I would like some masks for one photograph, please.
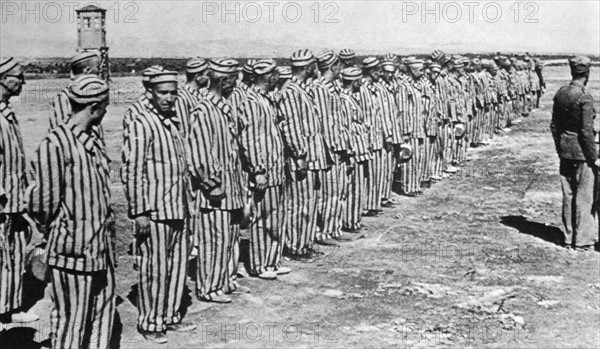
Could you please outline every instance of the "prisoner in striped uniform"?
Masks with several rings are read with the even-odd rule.
[[[439,143],[436,141],[439,133],[440,119],[436,111],[435,88],[428,76],[424,75],[421,78],[421,82],[423,94],[422,104],[423,102],[424,141],[422,163],[423,173],[422,182],[425,182],[426,187],[430,185],[433,177],[435,177],[435,167],[439,157]]]
[[[196,285],[196,297],[203,301],[223,303],[231,302],[231,298],[225,293],[231,293],[237,290],[238,249],[241,218],[240,210],[244,203],[244,197],[241,166],[239,155],[237,122],[227,99],[231,94],[236,84],[238,62],[232,59],[211,59],[209,66],[210,86],[208,96],[192,111],[191,118],[192,122],[188,139],[188,160],[195,185],[195,200],[192,212],[192,229],[194,234],[198,234],[198,265]]]
[[[25,157],[21,132],[19,123],[9,104],[9,99],[20,94],[25,81],[21,65],[13,57],[0,61],[0,185],[5,193],[7,201],[4,208],[5,222],[0,224],[0,319],[4,322],[30,322],[38,319],[37,315],[17,312],[22,303],[23,281],[23,275],[25,271],[25,247],[30,236],[29,227],[25,219],[21,204],[27,184]]]
[[[446,153],[447,143],[449,139],[449,128],[448,97],[448,87],[446,77],[441,75],[441,71],[442,67],[439,63],[435,62],[429,66],[430,72],[430,79],[434,90],[432,112],[438,117],[438,133],[436,139],[436,146],[437,156],[435,156],[433,165],[432,180],[441,180],[443,172],[447,168],[448,164],[446,160]]]
[[[349,123],[345,123],[341,115],[340,87],[335,82],[339,76],[341,65],[337,55],[331,50],[324,50],[317,55],[317,64],[320,71],[320,78],[313,83],[310,92],[316,107],[318,117],[321,122],[325,143],[333,161],[332,167],[323,170],[321,180],[323,192],[317,211],[319,232],[316,236],[316,242],[325,245],[333,245],[337,243],[331,239],[344,241],[349,239],[342,237],[342,214],[345,207],[347,194],[347,159]]]
[[[339,54],[339,58],[342,64],[342,69],[348,68],[357,66],[356,65],[356,54],[354,50],[350,49],[342,49]]]
[[[100,63],[101,58],[96,51],[85,51],[73,56],[70,62],[71,76],[73,80],[74,80],[81,76],[90,74],[98,76],[101,72]],[[58,93],[52,102],[52,113],[49,119],[50,126],[49,130],[67,122],[72,115],[71,106],[69,100],[69,87],[66,87]],[[104,134],[102,126],[98,125],[99,126],[94,126],[93,131],[97,133],[99,139],[103,141]]]
[[[284,166],[283,143],[277,124],[277,113],[275,104],[269,99],[268,95],[277,85],[279,76],[275,63],[272,59],[258,60],[253,67],[254,75],[254,84],[248,91],[246,100],[241,104],[238,112],[240,133],[239,141],[240,145],[240,155],[244,170],[248,175],[249,182],[248,186],[252,192],[252,199],[255,206],[255,216],[249,225],[250,237],[250,273],[263,279],[275,279],[278,275],[289,273],[292,269],[280,266],[284,243],[283,237],[284,193]]]
[[[360,232],[364,203],[365,187],[365,168],[371,156],[369,145],[369,129],[365,122],[364,114],[358,101],[355,97],[360,91],[363,76],[361,69],[354,67],[342,70],[340,75],[342,84],[340,93],[341,103],[341,117],[350,123],[349,142],[349,161],[348,168],[350,173],[348,181],[346,207],[343,214],[343,228],[345,232],[356,233]]]
[[[174,105],[177,94],[177,72],[164,71],[149,77],[150,103],[140,114],[134,115],[127,129],[124,147],[122,177],[128,205],[128,216],[135,221],[136,252],[139,265],[138,303],[138,329],[146,339],[158,343],[167,342],[165,331],[189,331],[194,329],[195,325],[182,322],[179,310],[186,280],[188,244],[187,233],[189,182],[186,154],[183,137],[179,129],[180,123],[174,110]]]
[[[146,107],[150,105],[151,92],[149,82],[151,76],[158,74],[164,71],[164,68],[161,66],[155,65],[145,69],[142,73],[142,83],[144,91],[137,100],[133,103],[127,108],[123,118],[123,135],[126,136],[128,127],[133,118],[143,113]]]
[[[384,119],[381,104],[376,85],[379,81],[381,72],[380,61],[375,57],[368,57],[363,60],[363,75],[364,83],[361,87],[359,95],[359,102],[364,114],[366,123],[370,126],[369,130],[370,146],[372,156],[368,163],[366,179],[365,216],[376,216],[381,210],[381,195],[383,184],[386,178],[386,159],[383,149],[385,140],[384,135]]]
[[[46,228],[48,239],[46,254],[51,276],[51,293],[53,305],[51,313],[51,342],[53,348],[109,348],[115,312],[115,294],[114,271],[116,259],[114,241],[114,217],[110,205],[109,160],[93,128],[100,125],[109,102],[109,86],[95,75],[83,75],[75,80],[69,90],[69,97],[73,112],[66,124],[55,127],[39,146],[33,164],[33,181],[27,192],[27,208]]]
[[[284,226],[286,237],[286,246],[291,258],[296,259],[310,258],[315,252],[312,248],[317,228],[317,206],[322,190],[320,180],[321,172],[329,167],[332,161],[325,146],[321,124],[316,111],[315,106],[306,86],[307,80],[316,74],[316,60],[312,53],[307,49],[294,52],[291,57],[292,71],[293,78],[283,86],[278,111],[279,128],[283,138],[286,163],[289,174],[286,184],[286,197],[288,201],[284,221]]]
[[[181,128],[180,130],[185,139],[189,131],[190,123],[190,115],[192,111],[208,93],[207,87],[209,82],[208,73],[208,63],[202,58],[197,57],[189,60],[186,63],[185,69],[186,73],[186,82],[183,86],[179,88],[177,99],[175,103],[175,108],[177,116],[181,121]]]

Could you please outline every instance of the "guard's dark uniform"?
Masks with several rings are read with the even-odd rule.
[[[551,126],[557,152],[560,158],[560,171],[563,193],[563,222],[565,226],[565,243],[574,247],[593,245],[598,239],[598,232],[597,213],[593,211],[593,196],[595,177],[593,165],[598,157],[598,150],[595,141],[594,122],[595,114],[592,95],[586,91],[584,85],[579,81],[573,81],[568,85],[562,87],[555,96]],[[589,70],[589,59],[582,57],[576,57],[570,60],[572,70],[577,69],[585,71],[585,65]]]

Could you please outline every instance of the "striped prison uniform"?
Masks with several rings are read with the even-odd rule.
[[[381,201],[389,200],[391,196],[391,191],[393,176],[395,170],[396,164],[394,160],[394,145],[397,144],[393,142],[393,125],[398,113],[398,109],[396,95],[396,88],[394,84],[381,81],[375,84],[377,90],[377,94],[381,108],[382,123],[383,127],[384,145],[382,152],[384,163],[384,178],[381,186],[380,193]]]
[[[507,125],[507,109],[509,97],[508,96],[508,76],[506,75],[504,70],[500,69],[494,76],[494,78],[497,88],[498,112],[497,123],[496,128],[499,130],[504,129]]]
[[[429,181],[435,174],[435,167],[440,158],[438,149],[439,143],[437,142],[440,120],[437,114],[434,90],[434,86],[428,78],[424,77],[422,80],[422,97],[424,122],[423,126],[424,130],[424,141],[422,161],[422,181]]]
[[[400,188],[403,194],[414,194],[420,192],[420,187],[422,175],[421,162],[424,132],[423,111],[421,87],[419,86],[419,82],[415,81],[411,78],[403,78],[398,81],[406,88],[406,99],[404,100],[403,115],[400,121],[400,129],[406,142],[411,145],[413,152],[412,158],[407,161],[400,163]]]
[[[65,124],[69,120],[72,115],[72,111],[71,104],[69,98],[69,93],[68,86],[59,92],[52,102],[52,114],[50,114],[49,123],[50,124],[49,131],[60,125]],[[102,125],[91,127],[96,134],[97,138],[104,142],[104,131]]]
[[[342,224],[344,229],[359,229],[361,225],[364,202],[364,196],[366,188],[365,183],[365,168],[371,157],[369,146],[369,132],[368,127],[365,123],[364,115],[360,106],[356,98],[345,90],[340,91],[341,103],[341,117],[350,122],[349,143],[349,163],[348,167],[352,170],[348,179],[346,207],[342,215]]]
[[[346,204],[347,194],[347,163],[343,154],[347,154],[348,146],[348,130],[349,124],[341,118],[341,106],[340,87],[335,83],[322,78],[315,81],[311,87],[311,96],[315,104],[318,117],[321,122],[325,144],[333,160],[333,166],[323,171],[321,182],[323,189],[317,212],[319,232],[316,236],[317,240],[342,236],[342,214]]]
[[[282,87],[278,111],[278,122],[284,145],[285,156],[287,161],[286,166],[289,170],[289,175],[286,183],[285,196],[288,201],[284,217],[284,227],[286,238],[286,246],[291,254],[304,254],[312,245],[316,235],[317,225],[317,207],[322,191],[322,187],[320,182],[321,172],[329,167],[332,160],[325,146],[320,122],[313,102],[308,92],[306,84],[294,77]],[[297,163],[298,159],[305,159],[308,171],[298,171]]]
[[[51,291],[53,306],[51,313],[52,348],[80,348],[84,347],[109,348],[115,311],[115,295],[114,272],[115,263],[114,228],[114,217],[110,205],[109,160],[100,141],[93,131],[86,132],[73,125],[65,124],[57,127],[41,142],[33,163],[33,183],[27,190],[28,210],[41,218],[48,230],[47,261],[51,271]]]
[[[280,267],[284,243],[283,238],[284,192],[284,173],[283,142],[277,126],[277,114],[276,107],[265,94],[251,87],[246,99],[241,105],[238,112],[239,118],[238,123],[240,131],[239,143],[240,147],[240,156],[244,170],[248,175],[252,184],[258,174],[266,176],[268,185],[264,191],[252,191],[252,198],[255,208],[255,217],[250,224],[249,228],[250,234],[250,274],[258,275],[270,269],[275,270]]]
[[[407,89],[404,83],[401,83],[396,77],[388,88],[391,92],[392,90],[395,101],[396,112],[391,121],[391,142],[394,148],[389,161],[390,172],[391,176],[390,180],[389,191],[383,195],[384,199],[391,197],[391,190],[399,172],[399,146],[405,142],[405,136],[402,129],[403,119],[406,112]]]
[[[443,172],[447,166],[447,161],[446,152],[449,135],[450,125],[448,107],[448,88],[446,76],[439,75],[433,83],[434,87],[433,102],[433,111],[438,119],[438,134],[436,138],[438,156],[436,158],[433,173],[434,177],[441,177]]]
[[[188,84],[186,84],[178,89],[178,94],[177,99],[175,103],[175,107],[176,113],[181,122],[180,131],[185,139],[187,137],[190,126],[190,116],[191,112],[202,99],[206,97],[207,91],[206,89],[199,89],[197,90],[193,88]]]
[[[138,328],[143,331],[158,332],[165,331],[167,325],[181,322],[179,310],[185,285],[187,266],[188,230],[186,219],[188,215],[189,180],[186,161],[184,141],[178,128],[180,123],[176,117],[159,113],[152,105],[148,104],[139,114],[132,114],[132,118],[127,128],[123,150],[122,179],[128,204],[128,215],[132,220],[143,215],[150,217],[150,233],[144,236],[138,235],[139,226],[135,225],[135,244],[139,278],[138,291]]]
[[[190,132],[188,139],[188,161],[194,182],[195,196],[191,225],[193,233],[198,235],[198,263],[196,287],[196,294],[199,299],[210,300],[215,296],[235,291],[239,256],[240,211],[244,203],[244,195],[242,185],[241,165],[239,155],[237,122],[234,118],[229,102],[210,91],[206,98],[192,111]],[[209,193],[218,186],[224,190],[224,198],[218,201],[210,200]]]
[[[383,117],[381,104],[377,94],[377,89],[374,82],[368,82],[361,86],[359,96],[359,102],[365,118],[365,124],[370,125],[369,132],[370,144],[372,156],[367,165],[366,182],[366,193],[364,207],[365,210],[379,210],[381,206],[381,196],[383,184],[387,176],[385,172],[386,158],[383,150],[384,146],[384,134]]]
[[[23,275],[25,271],[25,250],[29,229],[23,217],[21,204],[23,200],[27,184],[25,156],[23,146],[23,141],[19,124],[7,101],[0,101],[0,184],[7,200],[4,210],[5,216],[5,222],[0,224],[0,314],[8,313],[19,308],[22,302]]]
[[[465,108],[463,100],[464,97],[461,84],[456,75],[453,74],[448,77],[449,95],[449,109],[451,125],[450,128],[450,140],[447,149],[450,154],[447,160],[456,165],[458,164],[456,155],[461,144],[455,135],[455,127],[457,123],[465,122]]]
[[[474,110],[472,122],[473,126],[470,131],[469,135],[471,144],[476,144],[481,142],[487,140],[485,133],[486,116],[485,108],[487,101],[487,96],[486,92],[488,81],[484,70],[481,71],[470,73],[469,76],[472,82],[475,97],[474,104]]]
[[[485,126],[485,132],[488,138],[491,139],[494,137],[496,126],[498,123],[497,119],[498,99],[498,88],[494,76],[490,73],[486,71],[487,86],[486,89],[486,97],[488,104],[486,107],[486,112],[488,112],[487,122]]]

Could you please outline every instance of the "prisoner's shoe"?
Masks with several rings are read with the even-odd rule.
[[[280,267],[274,271],[278,275],[282,275],[289,274],[292,270],[292,268],[286,267]]]
[[[178,323],[172,324],[167,325],[167,331],[180,332],[189,332],[194,330],[198,327],[194,324],[189,322],[182,322]]]
[[[139,331],[146,340],[153,343],[160,344],[164,344],[168,342],[168,339],[166,335],[166,331],[158,332],[152,332],[139,330]]]
[[[395,206],[393,202],[389,200],[386,200],[382,202],[381,206],[385,208],[391,208]]]
[[[273,271],[266,271],[258,275],[259,278],[266,280],[272,280],[277,279],[277,273]]]
[[[230,303],[232,302],[232,298],[230,296],[223,294],[215,294],[217,295],[212,295],[209,297],[199,297],[199,300],[206,302],[221,303],[221,304]]]
[[[19,312],[11,315],[11,321],[14,323],[27,323],[34,322],[39,320],[39,316],[35,314],[32,314],[23,312]]]
[[[324,238],[326,239],[316,240],[315,243],[317,244],[325,246],[336,246],[338,245],[336,241],[330,238]]]
[[[451,165],[447,166],[447,167],[444,172],[449,173],[456,173],[458,172],[458,168],[454,166]]]
[[[363,214],[364,217],[373,217],[377,216],[379,212],[376,210],[369,210],[364,213]]]
[[[228,293],[241,294],[247,294],[251,293],[251,292],[250,288],[245,286],[239,285],[232,291]]]

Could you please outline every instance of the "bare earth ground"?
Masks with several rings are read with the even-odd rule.
[[[347,347],[560,348],[600,348],[600,255],[596,252],[570,252],[553,244],[561,229],[561,196],[557,158],[549,131],[550,113],[553,93],[569,78],[566,67],[547,68],[548,91],[543,100],[543,107],[509,133],[495,138],[490,146],[470,150],[470,160],[459,174],[435,185],[418,199],[394,196],[397,206],[379,217],[364,219],[364,236],[337,249],[324,249],[325,257],[313,263],[287,263],[295,270],[291,274],[269,282],[247,277],[240,282],[252,288],[252,294],[238,295],[230,305],[213,305],[186,298],[185,320],[198,324],[198,329],[190,333],[169,335],[169,343],[163,348],[278,347]],[[124,199],[115,163],[113,196],[118,218],[120,258],[117,279],[120,318],[115,337],[121,348],[151,348],[136,332],[136,312],[132,288],[137,283],[137,274],[132,268],[132,257],[126,254],[131,235]],[[47,130],[48,101],[66,81],[29,81],[22,101],[12,101],[26,138],[27,153],[30,157]],[[48,294],[32,308],[42,319],[28,328],[11,326],[0,337],[0,348],[34,348],[49,335],[49,300]],[[116,162],[120,158],[121,124],[125,98],[135,94],[131,78],[121,78],[116,81],[122,94],[115,94],[105,124],[110,157]],[[599,100],[599,71],[594,69],[590,89]],[[42,295],[44,285],[27,284],[29,298]]]

